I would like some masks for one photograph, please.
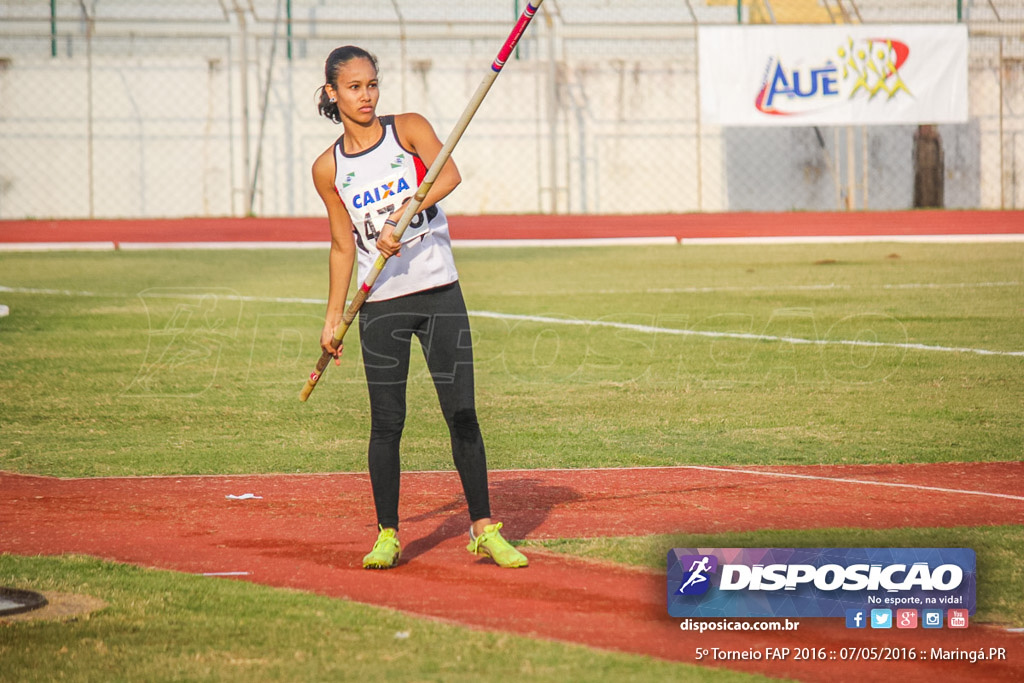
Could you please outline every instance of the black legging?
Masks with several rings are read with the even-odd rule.
[[[455,282],[446,286],[385,301],[364,303],[359,314],[360,341],[371,406],[371,431],[368,455],[368,463],[378,522],[380,526],[398,528],[398,507],[400,484],[400,443],[406,415],[406,395],[412,334],[419,338],[450,434],[453,460],[460,477],[467,502],[471,521],[490,517],[486,457],[475,409],[472,343],[467,313],[459,284]]]

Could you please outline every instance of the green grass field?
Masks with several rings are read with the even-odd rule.
[[[89,558],[22,558],[0,555],[0,585],[30,584],[36,590],[86,593],[109,603],[105,609],[71,623],[27,622],[0,626],[0,681],[307,681],[393,680],[398,681],[474,681],[504,679],[571,681],[585,671],[587,680],[604,681],[676,680],[729,682],[761,680],[757,677],[655,660],[648,657],[602,652],[580,646],[535,640],[513,635],[483,632],[408,616],[391,610],[350,603],[306,593],[100,562]]]
[[[1011,352],[1024,350],[1024,244],[960,245],[871,244],[789,246],[460,250],[457,256],[468,306],[473,311],[644,326],[662,331],[474,317],[479,409],[492,467],[909,462],[1020,460],[1024,453],[1019,427],[1024,411],[1024,357],[886,347],[811,345],[779,340],[864,341]],[[0,445],[0,467],[14,471],[73,476],[174,473],[334,471],[363,469],[368,406],[354,330],[342,368],[332,366],[307,404],[296,395],[316,360],[324,305],[268,299],[325,299],[326,259],[316,252],[181,252],[0,255],[0,286],[36,292],[0,291],[13,313],[0,321],[0,407],[5,437]],[[423,363],[415,356],[404,462],[408,469],[448,468],[447,437]],[[705,335],[754,334],[763,339],[672,335],[681,329]]]
[[[474,322],[479,412],[491,468],[1007,461],[1024,460],[1024,356],[1007,354],[1024,351],[1024,244],[941,244],[861,244],[548,249],[457,249],[462,285]],[[60,476],[351,471],[364,470],[369,411],[354,329],[341,368],[332,366],[307,404],[297,395],[318,356],[326,285],[326,255],[310,251],[122,252],[109,253],[0,254],[0,301],[12,310],[0,323],[0,470]],[[0,557],[0,583],[93,591],[112,605],[89,620],[73,624],[0,626],[0,679],[105,678],[137,647],[149,652],[130,678],[190,678],[247,678],[257,666],[266,677],[292,680],[327,677],[351,655],[388,644],[397,662],[427,680],[452,678],[445,668],[466,639],[469,651],[492,650],[496,640],[516,641],[509,662],[528,662],[539,679],[560,678],[598,655],[583,649],[481,633],[301,594],[74,560]],[[448,440],[429,378],[415,353],[403,458],[405,469],[451,469]],[[1006,558],[1022,528],[872,532],[872,545],[920,545],[966,539]],[[617,680],[691,676],[686,667],[610,654],[598,670]],[[293,632],[313,614],[322,616],[325,636],[316,641],[268,645],[261,635],[231,629],[273,612],[271,632]],[[650,562],[652,547],[679,539],[607,540],[607,561]],[[1020,600],[978,593],[991,619],[1022,625]],[[749,534],[747,543],[815,546],[823,537],[793,533],[787,536]],[[167,597],[180,592],[210,595],[198,608]],[[566,541],[564,550],[594,553],[588,542]],[[449,655],[427,653],[433,639],[447,643]],[[52,668],[36,668],[35,651],[66,656],[44,658]],[[1024,585],[1019,572],[1007,578],[1018,597]],[[395,631],[424,635],[395,644]]]

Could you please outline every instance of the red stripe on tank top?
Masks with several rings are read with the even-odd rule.
[[[418,155],[414,155],[413,158],[415,163],[416,175],[417,181],[416,179],[417,186],[421,184],[428,170],[422,160]]]

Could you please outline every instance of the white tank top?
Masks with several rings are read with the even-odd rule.
[[[359,282],[365,280],[378,256],[376,241],[388,217],[407,198],[412,198],[427,169],[419,156],[401,146],[395,126],[394,116],[384,116],[379,118],[383,128],[382,138],[369,149],[350,155],[344,152],[343,135],[335,144],[336,177],[335,187],[351,218],[357,251]],[[458,279],[452,252],[447,218],[440,206],[436,205],[414,216],[403,236],[401,255],[389,258],[368,296],[368,301],[381,301],[450,284]]]

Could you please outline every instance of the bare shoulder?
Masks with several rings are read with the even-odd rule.
[[[426,128],[432,130],[431,125],[425,117],[418,113],[412,112],[396,114],[395,119],[396,125],[407,128]]]
[[[420,114],[411,112],[395,115],[395,125],[401,142],[406,146],[416,151],[419,145],[427,144],[437,141],[436,133],[427,119]]]
[[[333,187],[335,181],[336,169],[336,162],[334,154],[334,144],[319,155],[314,162],[312,168],[312,174],[314,183],[318,189],[325,187]]]
[[[325,201],[332,201],[337,198],[337,192],[335,188],[336,176],[336,163],[333,145],[317,157],[312,166],[312,177],[316,190]]]
[[[312,169],[314,178],[323,173],[329,172],[333,173],[335,164],[334,147],[334,143],[317,157],[313,164]]]

